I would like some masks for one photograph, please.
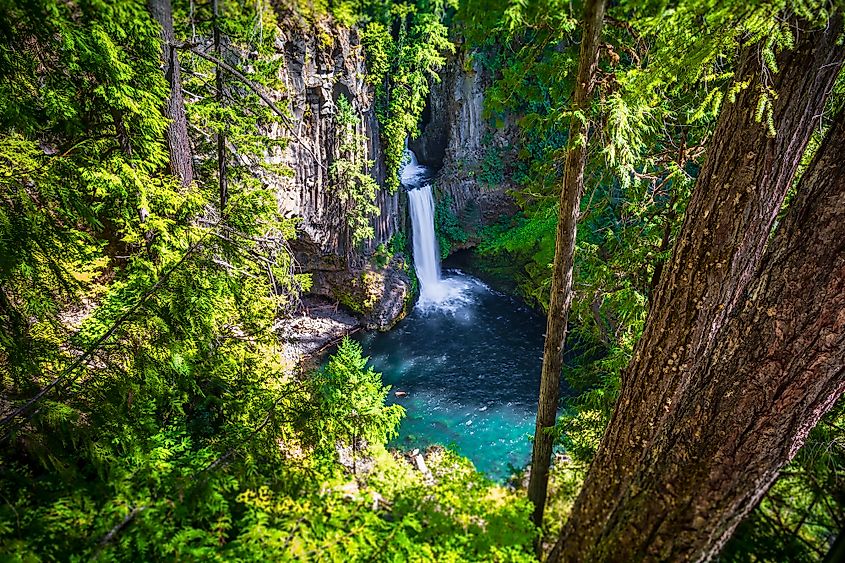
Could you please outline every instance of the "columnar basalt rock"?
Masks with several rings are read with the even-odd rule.
[[[364,49],[355,28],[346,28],[329,19],[307,24],[293,14],[285,14],[276,45],[279,55],[279,80],[284,86],[275,96],[290,109],[292,118],[288,123],[275,125],[268,133],[272,137],[289,139],[286,146],[276,147],[268,157],[269,164],[289,167],[291,174],[262,173],[264,180],[276,191],[281,211],[287,216],[301,218],[297,238],[291,245],[303,271],[311,273],[314,281],[313,294],[332,299],[369,305],[358,311],[367,325],[381,329],[388,328],[404,315],[411,290],[410,282],[404,273],[391,270],[395,264],[380,269],[372,267],[370,258],[377,246],[388,243],[404,224],[400,208],[400,195],[383,188],[378,191],[375,202],[380,213],[372,218],[374,237],[361,247],[353,247],[347,220],[350,204],[342,200],[331,179],[332,164],[341,158],[341,130],[335,118],[339,96],[345,96],[359,120],[353,134],[366,141],[358,157],[370,163],[368,173],[384,187],[385,171],[379,134],[379,126],[374,107],[374,90],[366,81],[367,69]],[[351,283],[365,275],[370,279],[378,278],[384,294],[375,300],[367,284]]]
[[[328,20],[318,23],[316,30],[293,25],[285,26],[276,45],[281,56],[280,81],[286,86],[282,94],[293,116],[291,127],[280,127],[273,134],[290,138],[288,147],[278,149],[270,156],[273,163],[288,165],[294,173],[289,177],[279,176],[276,184],[281,206],[285,213],[302,218],[302,236],[328,254],[353,256],[358,251],[349,247],[345,206],[333,189],[330,174],[332,163],[341,157],[337,123],[334,118],[337,99],[342,95],[348,99],[359,119],[355,134],[367,140],[361,157],[374,163],[369,171],[379,184],[384,184],[385,171],[381,153],[378,124],[373,105],[374,91],[366,81],[365,55],[356,30],[343,27]],[[376,203],[382,212],[372,220],[375,234],[367,250],[388,241],[400,228],[398,195],[384,189],[379,192]]]
[[[509,121],[495,123],[484,115],[484,92],[493,80],[492,74],[473,58],[472,53],[461,47],[452,55],[440,73],[440,82],[432,82],[428,108],[423,117],[420,136],[409,143],[420,163],[440,169],[434,181],[439,195],[450,199],[452,212],[459,218],[464,228],[471,233],[482,226],[491,224],[504,214],[514,214],[516,205],[506,192],[510,187],[505,180],[506,175],[502,174],[499,182],[487,178],[492,172],[504,171],[505,165],[501,156],[509,150],[514,132],[514,124]]]

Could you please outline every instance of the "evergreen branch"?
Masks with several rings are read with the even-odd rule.
[[[262,421],[246,438],[242,440],[235,446],[231,448],[203,469],[200,473],[205,473],[211,471],[225,462],[240,449],[246,445],[268,425],[273,418],[277,407],[281,401],[296,392],[304,389],[304,385],[300,382],[299,384],[278,397],[273,403]]]
[[[201,238],[190,246],[179,260],[148,290],[144,293],[138,301],[118,318],[107,331],[100,336],[90,347],[59,375],[22,406],[14,410],[0,420],[0,427],[8,426],[14,422],[17,417],[21,416],[69,376],[81,365],[87,361],[118,329],[125,322],[138,310],[143,306],[146,302],[170,277],[176,271],[210,234],[211,230],[207,230]],[[0,441],[4,440],[12,435],[9,431]],[[68,382],[71,383],[79,376],[75,376]],[[28,418],[39,412],[34,411]]]
[[[255,83],[238,70],[224,61],[199,49],[194,45],[188,43],[172,44],[175,49],[187,50],[200,57],[219,66],[237,78],[264,101],[267,106],[282,119],[289,134],[293,136],[296,140],[311,156],[317,164],[328,174],[328,169],[308,145],[295,131],[287,114],[280,109],[271,98],[264,93],[258,84]]]
[[[102,538],[98,544],[101,549],[111,542],[117,534],[121,531],[141,512],[147,508],[146,506],[134,507],[121,522],[116,525]]]

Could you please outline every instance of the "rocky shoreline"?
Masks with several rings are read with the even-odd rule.
[[[283,356],[291,365],[305,371],[316,367],[322,354],[345,336],[352,334],[364,328],[363,322],[345,310],[339,303],[320,297],[308,296],[303,299],[297,312],[276,331],[284,346]]]

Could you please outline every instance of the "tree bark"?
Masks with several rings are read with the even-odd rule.
[[[173,27],[171,4],[170,0],[149,0],[148,7],[152,16],[161,28],[164,70],[165,76],[170,86],[170,92],[164,107],[164,115],[169,119],[169,123],[166,134],[169,152],[170,172],[178,178],[182,187],[187,187],[193,182],[193,171],[192,152],[188,134],[186,114],[181,79],[181,68],[174,44],[175,38]]]
[[[529,498],[534,505],[533,522],[541,527],[546,500],[549,469],[554,441],[551,432],[555,424],[559,398],[560,378],[570,305],[573,270],[573,260],[580,201],[584,186],[584,171],[587,154],[588,122],[587,118],[594,85],[606,0],[588,0],[584,6],[583,31],[573,105],[574,114],[570,121],[569,136],[559,208],[550,298],[533,449],[528,491]]]
[[[225,132],[221,130],[217,134],[217,155],[219,190],[219,201],[221,217],[225,216],[225,209],[228,199],[227,165],[226,154],[226,139]],[[219,24],[219,0],[212,0],[213,16],[213,41],[215,51],[218,61],[223,61],[222,48],[222,39]],[[225,103],[224,80],[222,65],[218,62],[215,67],[216,102],[222,107]]]
[[[721,113],[707,161],[697,181],[680,236],[652,302],[647,327],[623,376],[620,399],[558,545],[562,561],[659,560],[703,560],[715,553],[747,510],[767,488],[781,463],[790,457],[818,417],[831,405],[836,390],[828,370],[813,362],[826,354],[800,338],[818,336],[822,327],[811,324],[823,317],[807,318],[808,310],[823,311],[811,291],[800,294],[812,307],[790,309],[795,321],[780,316],[776,327],[768,325],[767,309],[780,310],[793,296],[790,291],[813,288],[828,291],[835,282],[807,260],[815,249],[835,253],[815,256],[827,268],[837,261],[834,248],[817,249],[815,240],[790,240],[792,258],[805,260],[803,265],[788,264],[799,285],[782,277],[783,286],[771,285],[782,265],[769,254],[767,271],[745,293],[759,266],[773,224],[842,62],[845,48],[835,43],[842,26],[837,16],[824,31],[801,31],[794,50],[777,56],[780,72],[773,77],[776,137],[768,137],[765,126],[754,119],[758,92],[748,87]],[[800,397],[782,397],[790,377],[809,385],[808,372],[824,377],[825,384],[811,383],[816,392],[814,401],[799,404]],[[736,79],[761,84],[758,48],[744,50]],[[823,200],[811,186],[831,163],[822,158],[804,180],[802,200]],[[791,359],[794,371],[780,373],[775,365],[786,358],[783,351],[800,340],[806,348]],[[796,341],[765,340],[768,329],[782,335],[797,328]],[[784,227],[811,236],[806,212],[798,226]],[[780,396],[783,400],[769,419],[765,416]],[[826,152],[836,154],[836,143],[827,142]],[[765,365],[765,354],[782,354]],[[766,307],[751,315],[746,312],[763,303]],[[743,320],[740,326],[731,315],[737,313]],[[778,235],[781,247],[788,234]],[[693,489],[682,494],[682,485]]]
[[[835,540],[828,551],[822,563],[837,563],[845,560],[845,530],[840,530]]]
[[[742,518],[752,509],[777,476],[778,470],[796,454],[811,429],[845,391],[845,204],[845,159],[841,159],[841,148],[845,142],[845,114],[841,114],[802,181],[796,199],[764,257],[757,276],[740,299],[735,312],[719,332],[712,353],[690,377],[678,404],[664,424],[598,542],[582,551],[567,537],[566,560],[608,560],[707,561],[717,554]]]

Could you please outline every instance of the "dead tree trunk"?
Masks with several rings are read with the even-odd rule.
[[[221,129],[217,134],[217,155],[219,190],[220,217],[225,217],[225,209],[228,199],[228,185],[226,151],[226,136],[221,124]],[[218,61],[222,61],[224,57],[222,51],[222,37],[219,25],[219,0],[212,0],[213,18],[213,41],[215,51]],[[222,109],[225,103],[224,78],[223,69],[221,63],[217,62],[215,68],[215,78],[216,100]]]
[[[587,0],[584,9],[584,24],[579,59],[579,66],[572,109],[575,113],[570,121],[569,136],[560,201],[550,298],[535,432],[528,495],[534,505],[533,520],[536,525],[541,526],[546,500],[549,468],[553,446],[552,429],[555,423],[559,399],[559,388],[571,295],[574,252],[580,201],[584,186],[584,171],[587,153],[588,123],[586,119],[594,86],[606,0]]]
[[[193,180],[193,174],[192,151],[188,134],[186,114],[182,89],[180,64],[174,45],[175,41],[170,0],[149,0],[148,6],[152,16],[161,28],[164,69],[165,76],[170,86],[170,92],[165,104],[164,113],[170,122],[166,133],[170,160],[170,172],[179,179],[180,184],[184,187],[188,187]]]
[[[770,138],[764,125],[754,119],[758,96],[754,86],[762,82],[759,47],[747,48],[742,55],[736,80],[750,80],[750,85],[721,113],[706,163],[699,176],[680,235],[651,304],[648,322],[630,365],[623,374],[621,393],[612,419],[562,536],[561,559],[568,561],[626,560],[622,554],[629,553],[634,560],[693,559],[702,556],[702,545],[683,551],[624,547],[644,540],[655,545],[671,539],[651,537],[645,528],[627,540],[617,535],[633,499],[642,499],[641,477],[648,468],[646,463],[663,442],[670,425],[698,399],[690,394],[693,382],[724,338],[716,338],[728,318],[735,312],[759,266],[774,221],[841,65],[845,48],[835,43],[842,27],[838,17],[823,31],[800,31],[794,50],[778,55],[779,72],[773,78],[773,86],[778,93],[773,109],[777,135]],[[693,524],[707,530],[715,530],[707,518],[701,517]],[[676,483],[664,480],[654,484],[671,492]],[[663,512],[655,518],[658,525],[664,517]]]

